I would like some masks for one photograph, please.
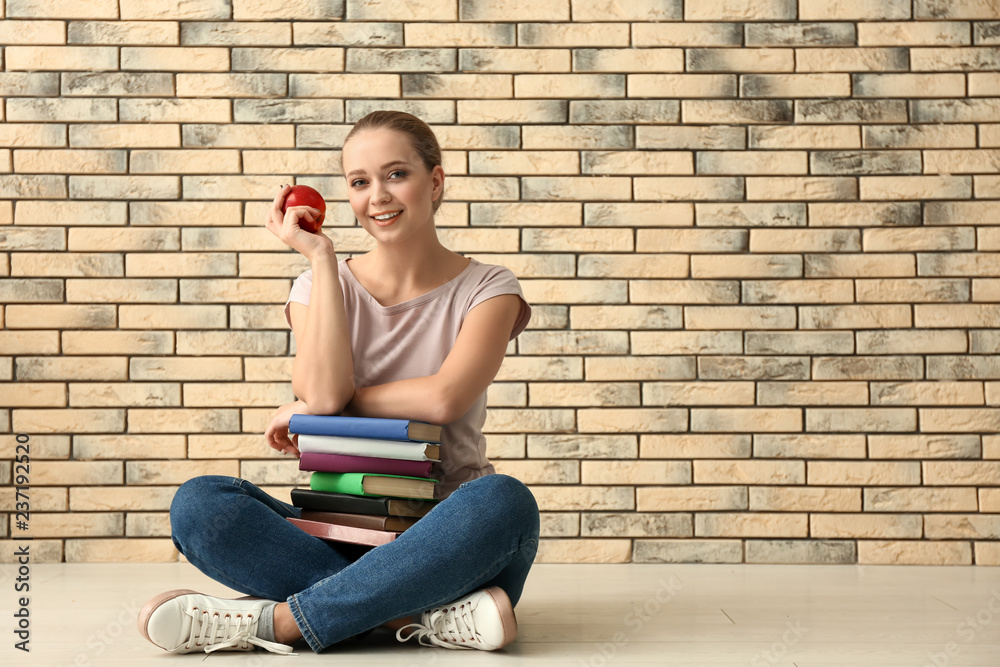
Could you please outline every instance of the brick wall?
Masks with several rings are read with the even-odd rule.
[[[353,121],[375,108],[403,108],[431,122],[445,148],[446,198],[438,220],[444,243],[460,252],[514,269],[536,311],[531,327],[515,342],[491,393],[490,453],[498,469],[526,481],[543,509],[541,562],[740,562],[1000,564],[1000,55],[1000,5],[989,0],[323,0],[6,0],[1,24],[0,223],[0,483],[13,483],[14,433],[30,434],[31,531],[36,559],[52,561],[176,560],[166,510],[179,483],[200,474],[242,475],[282,499],[308,479],[293,460],[268,450],[261,435],[275,407],[293,399],[289,381],[294,344],[280,311],[293,278],[308,265],[262,228],[266,206],[281,182],[309,183],[335,201],[326,228],[344,254],[372,247],[346,205],[337,149]],[[14,490],[1,488],[4,538],[13,531]]]

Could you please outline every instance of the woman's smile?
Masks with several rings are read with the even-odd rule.
[[[389,225],[394,222],[402,211],[398,210],[396,211],[392,211],[376,214],[370,216],[377,226],[384,227]]]

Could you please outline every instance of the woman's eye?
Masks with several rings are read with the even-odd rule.
[[[361,179],[355,179],[355,180],[351,182],[351,186],[354,187],[358,187],[362,185],[364,185],[365,181]]]
[[[390,171],[389,177],[391,178],[395,177],[400,178],[402,178],[406,176],[406,172],[402,170],[395,170],[391,172]]]

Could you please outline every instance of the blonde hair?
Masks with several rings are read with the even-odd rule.
[[[441,166],[442,156],[440,145],[434,133],[426,123],[412,114],[399,111],[387,110],[378,110],[370,113],[357,121],[344,140],[344,146],[356,134],[368,130],[387,129],[406,135],[428,171],[433,171],[434,167]],[[443,192],[433,203],[433,211],[437,211],[443,200]]]

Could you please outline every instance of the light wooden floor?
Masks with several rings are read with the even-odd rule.
[[[746,565],[535,565],[517,609],[519,640],[500,652],[453,651],[397,643],[391,632],[379,630],[361,642],[348,642],[316,655],[303,643],[296,645],[296,658],[263,652],[172,655],[152,646],[137,633],[135,616],[147,599],[167,589],[190,588],[212,595],[238,596],[185,563],[169,564],[39,564],[31,566],[32,653],[13,650],[14,565],[2,565],[0,580],[0,664],[77,666],[197,664],[206,659],[219,667],[291,664],[435,666],[440,665],[531,665],[561,667],[650,665],[715,666],[930,666],[997,667],[1000,663],[1000,568],[981,567]]]

